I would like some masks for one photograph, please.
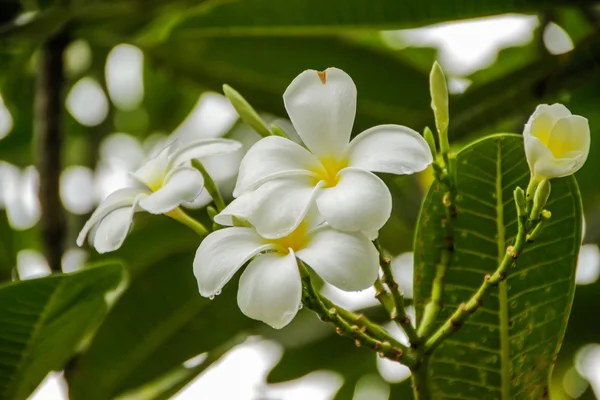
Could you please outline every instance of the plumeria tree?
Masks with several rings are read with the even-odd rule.
[[[592,316],[599,299],[596,284],[574,289],[585,280],[583,235],[598,259],[597,147],[600,46],[598,5],[593,1],[458,1],[270,1],[6,0],[0,2],[0,204],[7,212],[0,214],[0,400],[28,399],[50,371],[61,371],[70,400],[169,399],[243,343],[265,339],[278,345],[283,354],[266,378],[268,384],[294,380],[315,371],[332,371],[342,378],[335,400],[358,398],[364,380],[372,379],[389,389],[389,399],[586,399],[600,392],[597,374],[599,325]],[[501,50],[492,66],[461,76],[441,51],[408,46],[412,33],[389,31],[502,13],[531,13],[532,42]],[[112,171],[101,190],[80,177],[67,186],[70,167],[99,182],[111,158],[118,159],[120,176]],[[81,213],[69,207],[69,190],[81,198],[98,196]],[[27,270],[37,262],[49,266],[48,276],[28,278]],[[570,48],[557,51],[551,39],[562,32]],[[369,296],[369,305],[352,305],[343,299]],[[139,69],[114,78],[127,62]],[[403,379],[386,377],[385,368],[403,372]],[[222,118],[224,114],[230,125],[210,131]],[[228,399],[226,394],[202,393],[205,398]],[[214,109],[201,104],[210,95]]]

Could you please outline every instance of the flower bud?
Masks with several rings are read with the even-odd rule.
[[[432,132],[429,127],[425,127],[424,132],[424,138],[426,141],[434,158],[436,157],[436,146],[434,137]]]
[[[519,217],[527,215],[526,214],[526,210],[525,195],[523,189],[519,187],[517,187],[514,191],[514,197],[517,210],[517,213]]]
[[[531,219],[535,221],[539,219],[541,213],[549,197],[551,190],[550,180],[543,180],[537,187],[534,197],[533,206],[531,213]]]
[[[549,179],[571,175],[580,169],[586,160],[589,152],[590,144],[590,131],[588,122],[586,118],[572,114],[566,107],[560,104],[547,105],[543,104],[537,107],[525,126],[523,134],[526,156],[534,180]]]
[[[448,150],[447,145],[447,132],[449,123],[448,92],[445,76],[439,64],[435,61],[430,74],[430,92],[432,101],[431,106],[434,113],[436,125],[438,131],[440,135],[440,149],[442,153],[447,153]]]
[[[260,135],[264,137],[272,136],[272,133],[267,125],[264,121],[254,109],[242,95],[234,89],[225,84],[223,87],[223,92],[241,118],[243,120],[249,125]]]

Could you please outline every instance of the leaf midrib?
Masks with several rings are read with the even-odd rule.
[[[502,400],[509,400],[511,388],[509,362],[510,364],[508,321],[508,289],[506,280],[502,280],[498,286],[499,292],[499,314],[501,377],[501,396]],[[505,247],[504,208],[502,176],[502,139],[499,138],[497,148],[496,173],[496,208],[498,266],[506,252]]]

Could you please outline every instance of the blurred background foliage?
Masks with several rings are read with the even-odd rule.
[[[62,269],[66,272],[85,269],[75,275],[32,281],[0,291],[0,327],[13,321],[9,307],[28,307],[33,319],[21,322],[19,334],[26,338],[15,356],[12,332],[0,332],[0,398],[26,398],[50,370],[63,370],[71,399],[165,399],[173,396],[241,342],[259,343],[264,358],[270,360],[267,382],[273,384],[303,378],[301,385],[330,381],[335,399],[412,398],[406,370],[377,359],[374,353],[356,347],[304,310],[287,328],[277,332],[242,315],[235,304],[236,287],[229,287],[213,301],[199,297],[190,264],[199,241],[193,232],[164,217],[137,214],[133,231],[119,251],[103,256],[74,247],[76,234],[97,203],[113,190],[126,184],[128,175],[168,137],[183,140],[224,135],[251,144],[258,137],[239,121],[220,93],[223,82],[233,86],[269,119],[286,118],[281,94],[300,71],[336,66],[351,74],[360,92],[354,133],[380,123],[398,123],[419,130],[433,125],[428,88],[428,70],[439,57],[450,79],[450,139],[456,149],[482,135],[498,132],[518,132],[537,104],[561,102],[590,121],[593,145],[586,165],[577,174],[583,198],[586,223],[575,302],[565,340],[552,379],[552,399],[593,399],[600,395],[600,321],[589,312],[600,305],[600,253],[600,187],[598,177],[600,163],[600,10],[593,0],[425,0],[406,2],[391,0],[170,0],[0,0],[0,207],[6,210],[0,214],[0,283],[49,274],[45,239],[40,234],[40,219],[66,215]],[[48,174],[31,166],[40,164],[35,109],[42,49],[56,37],[65,39],[61,161],[60,194],[64,208],[40,215],[39,180]],[[426,40],[422,27],[508,13],[522,14],[531,30],[518,46],[506,46],[484,67],[463,68]],[[430,179],[427,172],[414,177],[383,177],[392,187],[395,212],[381,234],[382,244],[393,255],[406,291],[410,292],[412,235],[422,197]],[[386,315],[363,295],[361,300],[350,305],[383,322]],[[90,268],[88,262],[110,262],[110,266]],[[236,385],[235,371],[221,385]],[[207,219],[202,209],[190,211],[196,218]],[[218,390],[205,398],[227,398]],[[491,18],[480,23],[492,30]],[[249,398],[262,398],[259,390]]]

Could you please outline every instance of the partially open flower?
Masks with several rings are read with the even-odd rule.
[[[350,141],[351,132],[355,117],[357,92],[353,80],[344,72],[333,67],[323,71],[307,70],[294,79],[284,94],[284,103],[293,124],[308,149],[282,137],[273,136],[262,139],[249,150],[242,161],[234,195],[237,197],[256,189],[255,199],[260,202],[268,203],[251,216],[251,221],[261,235],[273,238],[285,236],[295,229],[314,202],[329,225],[337,229],[349,232],[379,230],[390,217],[392,204],[391,195],[385,183],[371,172],[410,174],[424,170],[432,161],[432,155],[425,139],[412,129],[397,125],[381,125],[366,130]]]
[[[537,181],[571,175],[580,169],[586,160],[589,152],[590,144],[590,131],[587,119],[578,115],[574,115],[564,106],[560,104],[547,105],[543,104],[538,106],[527,122],[524,129],[524,142],[527,159],[533,179]]]
[[[238,142],[226,139],[207,139],[192,143],[179,149],[173,144],[166,147],[131,175],[140,183],[139,187],[132,187],[120,189],[114,192],[101,202],[81,231],[77,239],[77,244],[81,246],[89,231],[95,226],[93,233],[93,244],[97,251],[102,253],[116,250],[121,246],[130,228],[133,218],[133,214],[138,211],[145,211],[155,214],[171,213],[182,204],[195,200],[204,188],[204,180],[201,173],[190,165],[190,160],[234,151],[242,147]]]
[[[289,235],[276,239],[263,238],[253,227],[231,227],[215,231],[205,238],[198,249],[194,261],[194,273],[198,282],[200,294],[205,297],[217,296],[224,286],[245,263],[251,260],[246,269],[241,275],[237,299],[241,311],[248,317],[262,321],[278,329],[284,327],[293,319],[301,305],[302,286],[296,257],[309,265],[325,280],[341,289],[350,291],[364,289],[372,285],[378,275],[378,253],[371,241],[360,232],[350,233],[336,231],[326,224],[316,225],[319,221],[309,214]],[[221,223],[232,222],[230,217],[221,219]]]

